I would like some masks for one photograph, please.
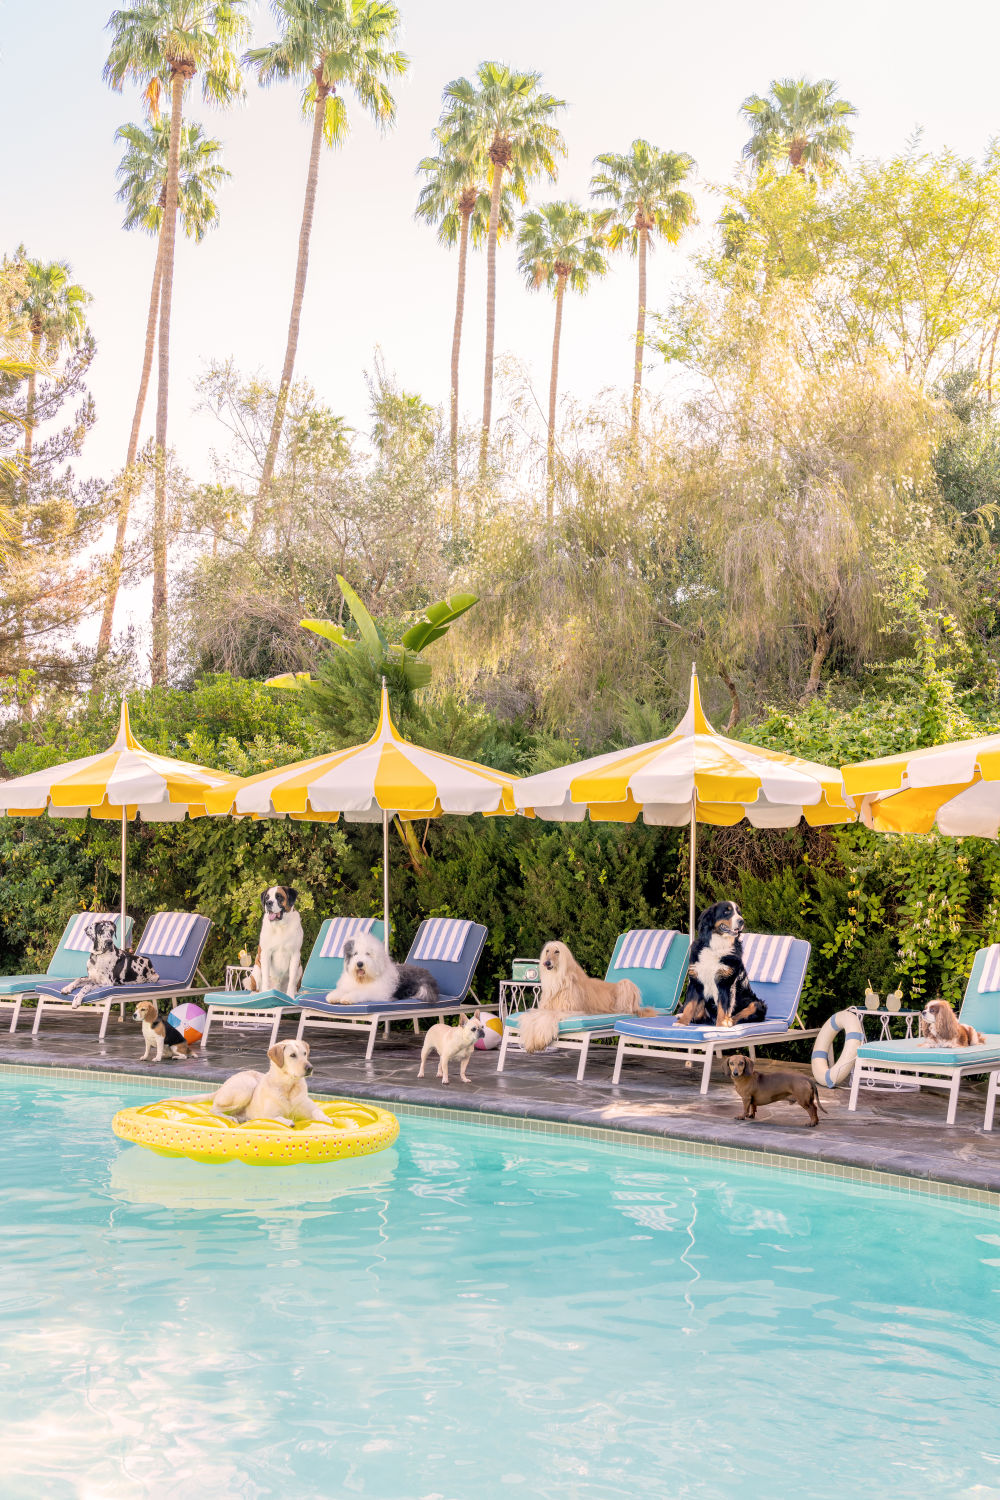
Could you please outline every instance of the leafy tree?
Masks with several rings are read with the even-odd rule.
[[[472,141],[467,151],[458,134],[449,139],[442,139],[438,130],[438,154],[423,158],[418,167],[425,180],[419,194],[416,216],[437,225],[439,242],[450,248],[457,244],[459,249],[457,293],[451,355],[450,416],[452,530],[457,533],[460,520],[459,463],[459,366],[469,243],[478,248],[488,236],[491,195],[488,189],[488,158],[477,152],[478,142]],[[514,227],[509,186],[503,190],[499,209],[498,240],[510,233]]]
[[[743,150],[743,155],[759,173],[766,167],[782,164],[804,176],[825,178],[836,168],[839,158],[849,154],[854,135],[847,122],[857,114],[856,108],[844,99],[837,97],[838,84],[832,79],[809,80],[787,78],[772,81],[768,96],[751,95],[742,103],[741,113],[753,131]]]
[[[113,12],[108,24],[113,36],[104,71],[105,81],[118,92],[128,80],[142,86],[152,116],[157,119],[163,88],[168,87],[170,100],[169,152],[159,254],[158,383],[155,440],[155,490],[153,528],[152,673],[154,684],[166,680],[169,637],[167,585],[167,427],[169,384],[169,345],[177,210],[179,197],[183,99],[185,87],[200,74],[203,98],[219,105],[230,104],[243,92],[237,50],[247,34],[246,0],[137,0],[132,6]]]
[[[633,443],[637,442],[643,368],[647,298],[647,256],[657,235],[674,245],[695,218],[694,199],[680,186],[695,168],[694,159],[686,154],[664,151],[641,139],[635,139],[628,154],[605,153],[595,158],[595,165],[603,169],[592,176],[591,193],[603,206],[595,217],[596,226],[606,237],[611,250],[623,250],[638,259],[638,302],[631,419]]]
[[[46,262],[28,258],[22,245],[17,254],[23,265],[23,289],[14,314],[14,324],[22,326],[28,338],[32,365],[27,374],[27,398],[25,414],[23,465],[25,471],[30,470],[36,421],[36,384],[39,361],[44,358],[48,363],[57,360],[64,347],[77,348],[86,332],[85,308],[92,299],[82,286],[71,281],[71,270],[67,262]]]
[[[135,124],[122,125],[116,135],[127,146],[117,172],[120,182],[117,196],[125,205],[124,230],[139,229],[158,238],[147,320],[143,361],[120,495],[115,539],[108,570],[108,583],[98,641],[98,657],[103,658],[110,647],[115,606],[121,578],[129,514],[134,487],[132,471],[137,456],[140,428],[153,362],[162,269],[162,238],[160,234],[166,197],[169,154],[170,122],[162,117],[145,128]],[[206,136],[200,124],[181,122],[178,170],[178,210],[185,235],[199,243],[218,221],[218,209],[214,194],[219,186],[232,175],[221,165],[221,142]]]
[[[494,362],[496,281],[496,260],[505,177],[510,183],[518,202],[525,202],[526,184],[545,172],[552,182],[557,178],[555,158],[566,151],[564,139],[554,121],[566,102],[540,90],[541,74],[536,72],[519,73],[499,62],[481,62],[472,81],[464,76],[450,82],[444,90],[444,110],[438,131],[448,150],[475,161],[488,159],[491,194],[487,241],[487,290],[484,392],[479,469],[480,482],[486,477],[492,412]]]
[[[575,203],[556,200],[522,216],[518,229],[519,266],[530,288],[537,290],[544,286],[554,293],[555,317],[550,378],[546,467],[547,498],[545,506],[549,525],[553,519],[555,439],[559,357],[564,295],[567,287],[580,294],[587,292],[591,276],[603,276],[607,270],[604,238],[596,232],[591,214]]]
[[[249,51],[245,57],[263,86],[292,79],[303,83],[302,107],[304,116],[313,120],[309,161],[286,349],[270,436],[262,468],[259,494],[264,498],[272,480],[294,366],[308,266],[310,242],[322,145],[341,146],[348,136],[349,122],[344,91],[352,91],[359,105],[383,129],[394,122],[396,105],[387,84],[405,73],[409,59],[395,47],[399,25],[399,11],[387,0],[273,0],[272,8],[283,32],[276,42]]]

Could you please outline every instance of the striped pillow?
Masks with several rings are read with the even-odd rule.
[[[748,978],[751,983],[778,983],[781,979],[793,940],[792,936],[745,935],[743,941],[744,963]]]
[[[662,969],[672,941],[676,934],[669,930],[630,930],[626,934],[614,964],[615,970],[636,968],[647,969]]]
[[[412,961],[424,961],[457,962],[462,954],[472,922],[451,918],[425,919],[422,924],[413,950],[410,956]]]
[[[164,957],[177,957],[182,954],[195,924],[198,920],[197,914],[178,912],[162,912],[154,915],[146,925],[138,951],[143,954]]]
[[[92,952],[92,942],[86,931],[87,927],[99,920],[110,920],[117,921],[118,914],[103,912],[96,913],[84,912],[73,919],[63,943],[63,951],[84,952]]]
[[[370,933],[377,918],[372,917],[366,918],[342,917],[331,920],[318,955],[322,958],[342,958],[345,943],[349,938],[364,934]]]
[[[984,962],[978,985],[979,994],[992,993],[1000,990],[1000,944],[995,944],[986,949]]]

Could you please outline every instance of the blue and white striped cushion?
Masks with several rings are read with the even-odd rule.
[[[630,930],[626,935],[614,964],[614,969],[662,969],[665,960],[675,933],[668,930]]]
[[[92,942],[86,931],[87,927],[99,920],[117,920],[118,913],[101,912],[96,913],[84,912],[73,919],[63,946],[64,950],[76,952],[90,952],[92,948]]]
[[[197,919],[197,914],[178,912],[165,912],[154,915],[146,925],[138,951],[143,954],[164,957],[179,957],[182,953]]]
[[[744,935],[743,941],[744,964],[750,983],[778,983],[781,979],[785,965],[793,940],[792,936]]]
[[[977,989],[980,994],[997,992],[1000,988],[1000,944],[994,944],[986,950],[984,962]]]
[[[373,917],[363,918],[341,917],[332,920],[323,941],[319,956],[323,958],[342,958],[345,943],[349,938],[369,933],[377,919]]]
[[[461,956],[472,922],[451,918],[435,918],[424,921],[411,957],[412,961],[429,961],[456,962]]]

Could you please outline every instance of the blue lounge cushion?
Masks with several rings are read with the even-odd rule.
[[[611,1034],[614,1030],[616,1023],[622,1019],[620,1013],[587,1014],[569,1015],[559,1018],[559,1035],[603,1030]],[[517,1030],[524,1011],[507,1017],[505,1024],[512,1029]],[[664,1019],[668,1016],[669,1012],[664,1011]]]
[[[741,1044],[752,1043],[755,1037],[785,1033],[789,1028],[787,1020],[778,1018],[770,1019],[758,1023],[739,1025],[729,1028],[679,1025],[673,1015],[660,1018],[618,1017],[614,1028],[616,1034],[655,1040],[698,1043],[709,1041],[733,1041]]]
[[[32,992],[49,977],[45,974],[32,974],[28,975],[8,976],[0,978],[0,996],[8,996]]]
[[[238,990],[213,992],[206,995],[200,1003],[206,1006],[213,1006],[244,1010],[255,1010],[268,1011],[286,1007],[296,1008],[313,1001],[323,1001],[327,991],[299,991],[293,999],[277,988],[264,991],[246,991]]]
[[[877,1061],[895,1065],[905,1064],[922,1065],[930,1068],[967,1067],[982,1062],[985,1070],[1000,1062],[1000,1035],[987,1036],[986,1045],[965,1048],[933,1047],[920,1046],[915,1039],[884,1040],[865,1044],[859,1048],[858,1057],[864,1062]]]
[[[443,1009],[449,1009],[461,1003],[466,998],[441,993],[435,1001],[422,1004],[411,999],[366,1002],[347,1004],[330,1004],[322,998],[315,1000],[300,996],[293,1003],[313,1015],[335,1018],[359,1016],[388,1015],[396,1011],[421,1015],[435,1015]],[[478,1008],[476,1002],[470,1000],[467,1005],[470,1012]]]

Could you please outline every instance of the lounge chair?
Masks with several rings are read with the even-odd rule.
[[[276,1041],[282,1017],[288,1011],[298,1012],[304,1000],[324,1001],[329,990],[335,987],[343,971],[343,947],[348,938],[367,932],[384,940],[384,923],[376,918],[338,917],[324,920],[304,968],[300,988],[294,998],[277,989],[259,992],[214,991],[205,996],[206,1020],[200,1045],[205,1046],[212,1023],[217,1019],[234,1026],[272,1022],[269,1046]]]
[[[118,1004],[122,1006],[144,997],[175,999],[187,996],[202,996],[208,985],[197,986],[193,983],[212,924],[210,920],[202,915],[179,912],[159,912],[148,919],[136,951],[150,958],[159,976],[157,982],[101,987],[89,992],[76,1008],[77,1012],[101,1012],[99,1039],[104,1039],[112,1006]],[[74,996],[62,994],[62,982],[47,981],[37,986],[38,1001],[31,1035],[37,1035],[43,1013],[55,1010],[71,1010]]]
[[[672,930],[632,930],[618,936],[605,978],[610,982],[632,979],[641,992],[644,1006],[661,1010],[666,1017],[675,1009],[682,991],[690,945],[687,938]],[[547,1051],[561,1049],[580,1053],[576,1077],[578,1082],[584,1078],[591,1042],[596,1039],[612,1037],[621,1014],[604,1013],[588,1015],[569,1015],[560,1019],[558,1037]],[[520,1047],[519,1028],[524,1011],[503,1016],[504,1028],[496,1071],[503,1072],[508,1049]]]
[[[746,934],[743,939],[745,967],[752,986],[767,1007],[767,1019],[760,1023],[738,1025],[730,1028],[680,1025],[674,1015],[661,1018],[619,1017],[614,1028],[619,1038],[612,1083],[618,1084],[625,1055],[676,1056],[687,1062],[703,1058],[700,1093],[708,1092],[714,1058],[731,1051],[748,1050],[754,1058],[758,1047],[816,1036],[819,1030],[806,1030],[798,1020],[798,1007],[811,949],[809,943],[801,939]]]
[[[25,974],[0,977],[0,1008],[12,1006],[12,1016],[9,1032],[15,1033],[23,1000],[37,994],[37,986],[48,980],[66,982],[85,975],[92,944],[85,930],[95,920],[116,918],[116,913],[84,912],[70,918],[54,953],[44,974]],[[133,919],[128,915],[125,920],[125,942],[131,939]],[[118,915],[116,934],[118,942],[122,942],[121,919]]]
[[[355,1004],[310,1003],[302,1008],[297,1035],[300,1040],[307,1028],[348,1031],[368,1031],[366,1061],[371,1059],[379,1026],[384,1023],[387,1035],[392,1020],[410,1020],[418,1032],[420,1019],[429,1018],[443,1020],[444,1016],[467,1009],[474,974],[486,940],[487,929],[479,924],[452,918],[430,918],[421,922],[405,962],[419,965],[431,972],[438,984],[439,998],[428,1004],[417,1004],[412,1000],[366,1002]]]
[[[887,1076],[907,1075],[921,1087],[945,1089],[949,1095],[946,1124],[955,1124],[959,1091],[963,1078],[991,1074],[986,1130],[992,1126],[991,1103],[995,1103],[997,1071],[1000,1067],[1000,943],[977,951],[961,1007],[960,1020],[987,1036],[986,1046],[949,1049],[922,1045],[918,1039],[883,1040],[864,1044],[859,1049],[853,1072],[849,1108],[856,1110],[860,1084]]]

